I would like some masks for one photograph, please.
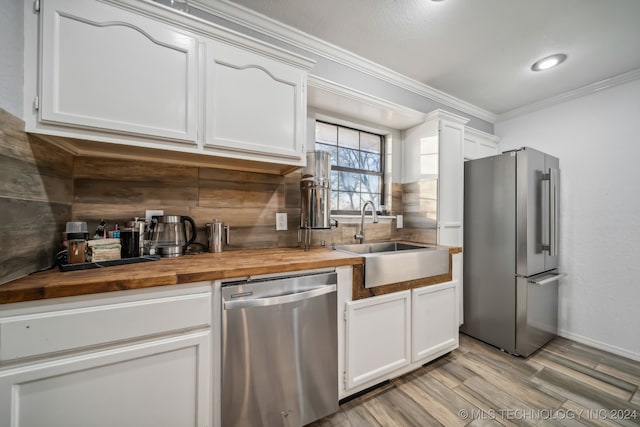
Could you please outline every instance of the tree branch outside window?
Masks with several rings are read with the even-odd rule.
[[[383,199],[384,155],[384,148],[385,140],[384,136],[326,122],[316,121],[316,136],[315,149],[329,152],[331,156],[331,183],[332,193],[331,208],[333,214],[348,214],[359,213],[362,205],[368,200],[372,200],[377,208]]]

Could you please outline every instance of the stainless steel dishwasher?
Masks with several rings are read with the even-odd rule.
[[[322,273],[223,283],[222,292],[222,426],[301,426],[338,411],[337,320],[337,276],[335,272]]]

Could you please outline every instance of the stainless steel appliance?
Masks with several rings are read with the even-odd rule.
[[[301,207],[300,230],[304,232],[304,238],[303,238],[305,249],[309,249],[311,241],[311,230],[316,229],[329,229],[337,224],[330,219],[331,203],[331,157],[330,153],[323,151],[313,151],[307,153],[307,165],[302,171],[302,175],[300,184],[301,196]]]
[[[558,280],[565,275],[558,272],[559,159],[526,147],[499,155],[465,162],[464,171],[464,323],[462,332],[516,355],[528,356],[557,334]]]
[[[326,229],[331,228],[330,218],[331,198],[331,157],[330,153],[323,151],[313,151],[307,153],[307,165],[303,170],[300,184],[301,192],[301,228]]]
[[[154,225],[152,243],[152,247],[155,248],[155,253],[165,257],[175,257],[183,255],[187,246],[194,242],[197,234],[195,223],[192,218],[188,216],[170,215],[152,217],[158,221]],[[190,237],[187,237],[187,231],[186,223],[190,223]]]
[[[208,248],[209,252],[217,253],[222,252],[225,246],[230,244],[230,226],[226,225],[220,221],[216,219],[211,223],[204,224],[206,228],[208,239]]]
[[[222,426],[301,426],[338,411],[337,317],[336,272],[224,283],[222,289]]]

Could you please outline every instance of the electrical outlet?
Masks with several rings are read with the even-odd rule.
[[[288,229],[287,224],[287,213],[276,213],[276,230],[279,231],[283,231]]]
[[[396,224],[397,229],[402,229],[403,227],[403,215],[397,215],[396,218]]]

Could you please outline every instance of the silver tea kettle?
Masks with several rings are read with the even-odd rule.
[[[230,245],[230,227],[222,222],[216,219],[214,219],[212,223],[205,224],[207,232],[208,238],[208,248],[209,252],[219,253],[223,251],[225,245]],[[226,237],[223,239],[223,235]]]
[[[163,257],[175,257],[183,255],[187,246],[195,241],[197,234],[197,229],[194,221],[190,216],[170,215],[152,217],[158,222],[153,225],[152,237],[152,246],[155,250],[155,253]],[[190,223],[190,237],[187,239],[186,223]]]

